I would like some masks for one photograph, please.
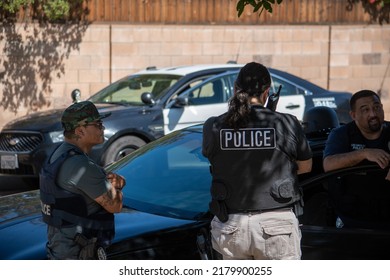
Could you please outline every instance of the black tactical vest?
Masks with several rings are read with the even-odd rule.
[[[47,224],[59,228],[63,227],[80,226],[83,228],[83,232],[87,232],[92,233],[93,236],[113,236],[114,232],[114,215],[101,207],[101,210],[91,215],[88,215],[87,206],[85,199],[82,195],[71,192],[60,187],[56,183],[56,176],[62,164],[65,160],[73,155],[78,154],[78,152],[74,150],[70,150],[66,152],[52,163],[49,163],[49,158],[42,168],[40,175],[40,193],[43,221]]]
[[[237,130],[230,129],[217,119],[214,123],[213,131],[217,144],[211,160],[213,180],[211,190],[212,200],[210,204],[210,211],[216,216],[218,211],[236,212],[254,210],[268,210],[292,206],[301,199],[301,192],[298,187],[296,174],[297,166],[290,155],[289,143],[283,143],[282,139],[286,139],[282,134],[287,132],[283,130],[283,126],[268,128],[251,121],[246,128]]]

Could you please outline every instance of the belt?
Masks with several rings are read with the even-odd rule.
[[[228,209],[228,214],[249,214],[254,215],[269,212],[274,212],[287,211],[291,211],[292,209],[292,207],[280,207],[282,208],[264,209]]]

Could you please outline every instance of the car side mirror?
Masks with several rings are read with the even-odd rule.
[[[176,98],[174,103],[173,106],[179,108],[181,108],[189,105],[189,99],[186,95],[186,97],[182,97],[180,96]]]
[[[151,105],[155,104],[155,100],[153,98],[152,94],[149,92],[143,92],[141,96],[141,100],[144,104]]]
[[[74,89],[71,93],[72,102],[75,103],[80,102],[81,100],[81,91],[78,89]]]

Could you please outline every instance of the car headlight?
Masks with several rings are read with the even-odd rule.
[[[49,135],[53,143],[63,142],[62,141],[64,140],[63,131],[52,131],[54,132],[50,132]]]

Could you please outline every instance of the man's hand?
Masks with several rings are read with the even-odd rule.
[[[390,154],[385,151],[381,149],[365,149],[366,155],[366,159],[372,162],[376,162],[382,169],[386,168],[389,165],[390,161]]]
[[[113,173],[108,173],[107,176],[107,180],[110,181],[111,184],[114,188],[118,190],[122,190],[123,188],[126,184],[125,178],[123,176]]]
[[[390,162],[390,154],[385,151],[381,149],[365,149],[368,151],[367,155],[367,159],[370,161],[376,162],[382,169],[384,169],[389,166]],[[386,180],[390,181],[390,170],[389,170],[385,178]]]
[[[371,162],[377,163],[382,169],[386,168],[390,162],[390,154],[382,149],[366,148],[364,149],[356,150],[349,152],[340,154],[336,154],[328,156],[324,158],[323,163],[324,171],[327,172],[333,170],[354,166],[366,159]]]
[[[112,187],[105,193],[102,195],[96,198],[95,201],[101,205],[104,209],[111,213],[118,213],[121,211],[123,204],[123,195],[121,191],[125,185],[126,183],[124,177],[114,173],[108,173],[106,177],[107,179],[110,183]]]
[[[385,178],[386,180],[390,181],[390,168],[389,170],[386,177]]]

